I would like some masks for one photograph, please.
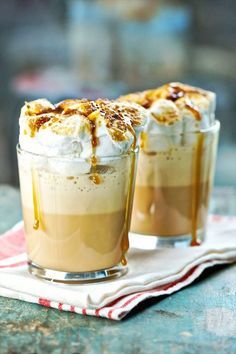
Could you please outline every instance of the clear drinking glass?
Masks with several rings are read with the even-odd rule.
[[[163,135],[159,134],[146,136],[143,143],[143,147],[139,154],[131,227],[131,232],[140,235],[135,240],[135,246],[141,246],[141,248],[154,248],[158,246],[173,247],[193,245],[198,245],[203,241],[206,233],[206,226],[209,201],[214,173],[214,169],[220,125],[217,120],[213,126],[208,129],[197,132],[174,135]],[[146,138],[148,144],[144,143]],[[144,148],[146,144],[148,148]],[[151,149],[149,147],[156,147]]]
[[[18,145],[17,150],[22,204],[29,269],[30,273],[46,279],[67,282],[80,282],[95,281],[122,275],[127,271],[126,253],[129,247],[128,236],[129,231],[133,197],[134,181],[136,170],[136,159],[137,151],[114,157],[105,157],[99,158],[96,166],[92,166],[89,160],[69,156],[61,157],[48,157],[23,151]]]

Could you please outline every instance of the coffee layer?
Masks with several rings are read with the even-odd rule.
[[[53,169],[51,165],[47,170],[42,169],[31,161],[26,162],[24,154],[19,158],[19,167],[21,190],[23,202],[24,206],[30,209],[34,209],[34,199],[36,199],[39,211],[56,214],[74,215],[81,214],[100,214],[116,211],[124,208],[125,201],[128,193],[130,181],[130,174],[131,156],[127,156],[118,160],[111,161],[106,165],[98,165],[94,168],[93,173],[87,172],[83,174],[73,175],[73,169],[71,170],[71,163],[61,162],[64,163],[65,175],[51,172]],[[96,184],[92,181],[93,175],[96,171],[100,182]],[[75,168],[83,170],[80,162],[74,161]]]
[[[43,213],[38,231],[33,228],[34,218],[34,211],[23,206],[23,213],[25,225],[28,258],[41,267],[67,272],[82,272],[93,271],[107,268],[117,265],[122,259],[123,254],[127,249],[127,233],[125,229],[126,221],[125,222],[126,214],[125,209],[114,212],[109,212],[101,214],[72,215]]]
[[[142,234],[165,236],[174,236],[191,234],[192,230],[192,220],[193,202],[194,186],[190,185],[188,186],[163,187],[141,186],[137,186],[136,185],[131,227],[131,231]],[[198,209],[197,212],[198,216],[197,225],[197,229],[204,228],[206,219],[209,195],[209,182],[205,182],[200,185],[198,192],[200,196]]]

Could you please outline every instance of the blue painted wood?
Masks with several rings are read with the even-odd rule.
[[[236,353],[236,265],[218,267],[213,270],[209,270],[197,281],[192,285],[171,296],[156,300],[151,300],[142,305],[125,320],[120,322],[113,322],[109,320],[91,317],[85,317],[71,313],[67,313],[15,300],[0,297],[0,353],[56,353],[93,353],[121,353],[147,354],[151,353],[176,354],[182,353],[191,354]],[[14,224],[21,217],[18,191],[5,186],[0,188],[0,232]],[[225,204],[225,195],[233,195],[228,189],[215,192],[215,211],[219,205],[219,209],[225,213],[235,213],[235,201],[229,200]]]

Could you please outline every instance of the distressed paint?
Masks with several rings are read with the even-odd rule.
[[[0,353],[40,353],[63,353],[67,354],[84,353],[94,354],[103,353],[136,354],[143,353],[180,354],[178,353],[194,354],[236,353],[236,298],[235,294],[236,284],[236,265],[229,266],[219,266],[213,270],[207,270],[201,278],[192,285],[171,296],[156,300],[151,300],[139,306],[126,320],[119,322],[111,321],[104,319],[77,315],[73,313],[67,313],[10,299],[0,298]],[[0,187],[0,233],[20,219],[19,196],[18,192],[8,187]]]

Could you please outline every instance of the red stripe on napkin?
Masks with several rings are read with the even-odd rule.
[[[87,314],[86,308],[83,308],[82,310],[82,314],[85,315]]]
[[[43,298],[39,298],[38,300],[38,304],[39,304],[46,307],[51,307],[51,301]]]
[[[63,305],[64,304],[60,303],[58,305],[58,310],[61,311],[63,310]]]

